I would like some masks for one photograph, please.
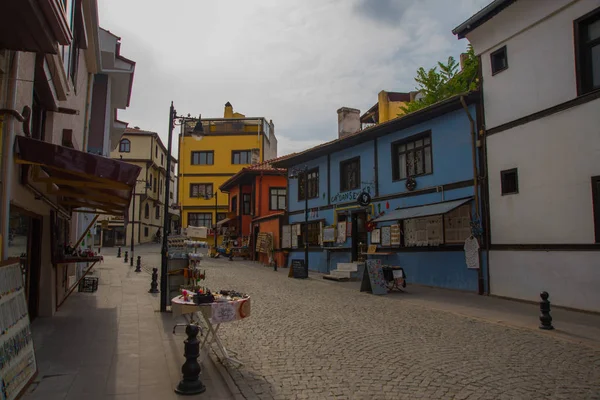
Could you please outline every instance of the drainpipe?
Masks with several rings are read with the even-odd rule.
[[[15,136],[15,117],[12,115],[6,126],[6,134],[3,143],[2,153],[3,163],[2,167],[3,173],[2,179],[3,195],[1,207],[2,223],[2,227],[1,234],[3,238],[2,243],[2,258],[6,260],[8,252],[9,223],[10,219],[9,213],[10,209],[11,191],[14,172],[14,159],[13,148]],[[10,89],[8,98],[10,103],[6,107],[15,110],[17,99],[17,83],[20,60],[20,52],[14,52],[13,61],[11,67],[11,74],[9,80]]]
[[[460,96],[460,101],[470,122],[470,127],[472,142],[472,154],[473,176],[474,197],[475,201],[476,217],[478,221],[481,221],[480,213],[479,194],[479,186],[478,177],[479,173],[477,167],[477,139],[475,122],[469,111],[463,96]],[[480,295],[484,294],[484,281],[481,267],[477,271],[478,273],[478,292]],[[481,266],[481,250],[478,251],[480,265]]]

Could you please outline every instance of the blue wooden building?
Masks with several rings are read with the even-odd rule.
[[[475,251],[476,265],[466,266],[465,240],[484,248],[481,219],[485,211],[481,197],[481,143],[477,134],[480,128],[479,92],[472,92],[445,100],[429,107],[387,122],[348,134],[333,141],[312,148],[279,162],[276,166],[288,168],[288,224],[282,228],[282,246],[290,249],[290,260],[304,258],[304,231],[308,230],[309,270],[328,274],[338,263],[357,261],[366,257],[381,257],[383,264],[403,266],[410,283],[464,290],[482,293],[488,292],[486,258],[479,249]],[[359,205],[357,199],[362,192],[368,193],[372,201],[366,206]],[[377,245],[377,255],[368,255],[368,245]],[[305,222],[305,198],[308,197],[308,226]]]

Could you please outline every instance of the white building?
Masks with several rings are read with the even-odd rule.
[[[580,309],[600,311],[600,184],[600,0],[496,0],[452,31],[460,38],[467,38],[480,58],[483,87],[484,117],[487,151],[490,250],[489,248],[490,291],[492,295],[535,301],[539,301],[539,291],[548,291],[553,304]]]

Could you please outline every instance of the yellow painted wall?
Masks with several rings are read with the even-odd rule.
[[[380,123],[386,122],[396,118],[404,113],[401,108],[406,105],[406,102],[394,101],[389,101],[388,97],[388,93],[385,91],[381,91],[378,95],[379,122]]]

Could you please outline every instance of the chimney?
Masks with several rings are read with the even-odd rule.
[[[338,138],[342,138],[357,132],[361,129],[360,115],[360,110],[352,108],[347,107],[343,107],[337,110],[338,116]]]
[[[225,105],[224,114],[224,118],[233,118],[233,108],[230,102],[227,102]]]
[[[468,54],[466,53],[461,53],[460,56],[460,60],[459,58],[460,63],[460,67],[461,71],[464,69],[465,63],[468,57]]]

